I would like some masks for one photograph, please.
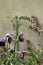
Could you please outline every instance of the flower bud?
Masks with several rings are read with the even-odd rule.
[[[24,38],[22,32],[19,36],[19,41],[22,42],[24,41]]]
[[[10,51],[12,54],[16,51],[12,49]]]
[[[20,55],[20,59],[22,59],[23,61],[24,57],[24,55],[21,51]]]

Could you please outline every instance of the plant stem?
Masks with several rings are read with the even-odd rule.
[[[17,51],[19,51],[19,42],[18,37],[19,33],[18,22],[19,24],[18,17],[16,17],[16,43],[15,43],[17,47],[16,48]],[[17,61],[19,58],[19,56],[17,52]]]

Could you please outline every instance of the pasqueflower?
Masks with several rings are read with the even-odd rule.
[[[6,43],[5,39],[0,37],[0,46],[5,46],[5,41]]]
[[[7,40],[9,44],[11,43],[13,39],[12,40],[13,34],[7,34],[5,35]]]
[[[19,41],[22,42],[24,41],[24,37],[22,36],[25,35],[21,33],[19,36]]]

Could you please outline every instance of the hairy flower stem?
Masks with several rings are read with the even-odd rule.
[[[16,50],[19,51],[19,42],[18,37],[19,33],[18,22],[19,24],[18,17],[14,17],[16,18],[16,43],[15,41],[16,46]],[[19,56],[17,52],[17,60],[19,60]]]
[[[14,58],[15,56],[15,43],[14,45]]]
[[[8,42],[7,44],[7,53],[8,51]]]

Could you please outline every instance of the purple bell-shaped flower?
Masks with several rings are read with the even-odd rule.
[[[5,46],[6,40],[5,39],[0,37],[0,46]]]
[[[24,41],[24,37],[22,36],[25,35],[21,33],[19,36],[19,41],[22,42]]]
[[[7,34],[5,35],[7,40],[10,45],[11,43],[13,39],[12,40],[13,34]]]

